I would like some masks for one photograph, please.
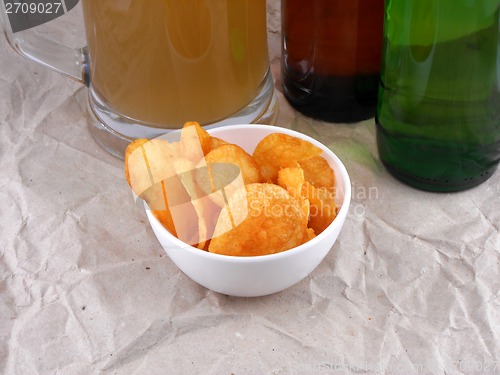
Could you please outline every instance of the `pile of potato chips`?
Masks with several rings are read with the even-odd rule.
[[[174,142],[159,138],[151,140],[141,139],[132,142],[127,148],[125,158],[125,173],[127,181],[134,193],[146,201],[153,213],[167,230],[189,245],[214,253],[237,256],[255,256],[281,252],[303,244],[320,233],[335,219],[337,212],[335,197],[335,176],[327,161],[321,156],[322,150],[307,141],[281,133],[271,134],[260,141],[251,156],[239,146],[211,136],[197,122],[188,122],[183,127],[179,141]]]

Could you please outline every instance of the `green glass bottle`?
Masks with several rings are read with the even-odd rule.
[[[500,159],[500,0],[385,0],[384,46],[378,108],[376,117],[378,150],[382,161],[391,173],[404,182],[418,188],[434,191],[459,191],[475,186],[488,179],[495,171]]]

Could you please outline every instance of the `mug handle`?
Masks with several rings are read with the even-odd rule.
[[[65,75],[72,79],[88,86],[90,82],[90,77],[87,51],[87,47],[79,48],[73,48],[46,37],[31,29],[21,31],[13,33],[10,29],[5,10],[4,3],[0,0],[0,30],[3,28],[4,33],[9,44],[14,50],[24,57]]]

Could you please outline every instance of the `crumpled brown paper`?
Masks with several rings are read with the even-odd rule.
[[[277,125],[302,131],[328,145],[345,163],[353,184],[353,202],[344,229],[329,255],[309,277],[286,291],[262,298],[232,298],[206,290],[182,274],[165,255],[147,223],[143,208],[135,202],[123,177],[122,163],[99,148],[89,135],[84,114],[85,88],[16,55],[0,38],[0,325],[0,374],[315,374],[445,374],[500,373],[500,171],[478,188],[455,194],[436,194],[417,191],[394,180],[381,165],[375,148],[374,119],[351,125],[317,122],[294,112],[279,92],[280,113]],[[269,29],[272,69],[279,91],[279,2],[269,2]]]

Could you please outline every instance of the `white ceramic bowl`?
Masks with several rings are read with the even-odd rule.
[[[196,282],[209,289],[228,295],[245,297],[266,295],[281,291],[299,282],[313,271],[330,251],[337,238],[346,219],[351,197],[351,186],[348,174],[343,164],[333,152],[314,139],[298,132],[274,126],[253,125],[238,125],[221,127],[209,130],[210,134],[232,143],[237,144],[251,154],[260,140],[270,134],[279,132],[307,140],[323,150],[322,156],[326,159],[334,171],[336,176],[337,200],[341,207],[335,220],[320,234],[305,244],[283,252],[269,255],[250,257],[238,257],[215,254],[200,250],[186,244],[168,232],[152,214],[150,210],[146,209],[147,215],[155,235],[170,258],[175,263],[179,269]]]

